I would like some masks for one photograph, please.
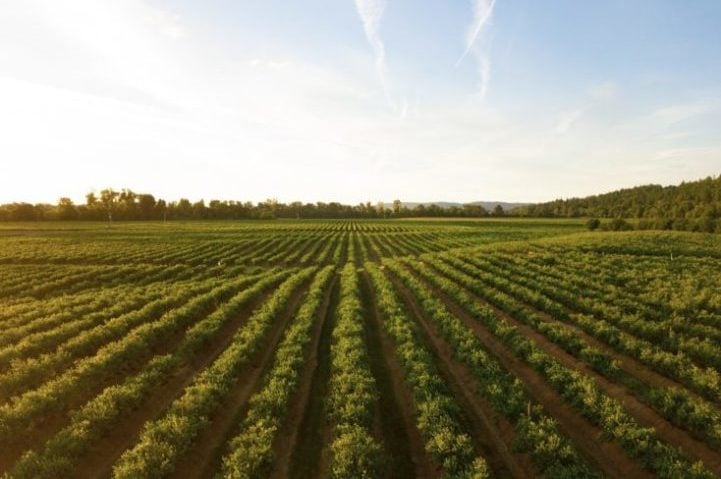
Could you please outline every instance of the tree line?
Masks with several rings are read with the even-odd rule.
[[[273,199],[257,203],[249,202],[212,200],[207,203],[203,200],[192,202],[185,198],[175,201],[167,201],[146,193],[136,193],[128,189],[114,190],[110,188],[96,193],[87,193],[85,204],[75,204],[70,198],[62,197],[55,205],[49,204],[12,203],[0,205],[0,221],[29,221],[76,220],[101,221],[134,220],[186,220],[247,219],[303,218],[310,219],[353,218],[448,217],[481,217],[506,215],[500,204],[490,212],[480,205],[474,204],[444,208],[434,204],[426,205],[420,204],[410,209],[397,199],[389,207],[381,202],[374,204],[370,202],[348,205],[335,202],[304,203],[300,202],[283,203]]]
[[[534,204],[512,210],[514,215],[534,217],[577,217],[608,218],[613,220],[605,222],[589,221],[589,229],[601,228],[615,230],[632,229],[634,225],[622,219],[636,219],[635,227],[642,229],[664,229],[721,232],[721,175],[671,186],[645,185],[582,198],[559,199],[549,202]]]
[[[721,232],[721,175],[673,186],[645,185],[582,198],[561,199],[519,207],[506,211],[499,205],[489,211],[479,204],[445,207],[434,204],[419,204],[410,208],[398,199],[390,205],[369,202],[350,205],[333,202],[304,203],[300,202],[283,203],[273,199],[256,203],[250,202],[212,200],[207,203],[203,200],[192,202],[185,198],[169,202],[149,194],[140,194],[127,189],[116,191],[110,188],[94,193],[87,193],[85,204],[75,204],[70,198],[60,198],[56,205],[43,204],[15,203],[0,205],[0,221],[82,220],[101,221],[132,220],[168,220],[267,219],[281,218],[292,219],[361,219],[429,217],[470,218],[512,216],[529,217],[607,218],[605,222],[593,220],[588,222],[589,229],[664,229]]]

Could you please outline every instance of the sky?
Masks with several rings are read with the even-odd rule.
[[[55,203],[62,195],[82,203],[87,192],[120,187],[165,198],[303,201],[474,201],[479,200],[533,202],[598,193],[641,184],[673,184],[721,173],[721,3],[717,0],[608,0],[600,2],[516,0],[205,0],[27,0],[0,2],[0,203],[19,201]]]

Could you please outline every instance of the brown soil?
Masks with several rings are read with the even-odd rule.
[[[510,477],[517,478],[538,477],[539,475],[532,463],[529,455],[512,452],[512,446],[517,436],[513,425],[503,417],[495,412],[490,404],[479,396],[480,387],[470,369],[453,358],[453,350],[441,337],[434,323],[428,319],[413,294],[394,276],[389,275],[407,309],[418,323],[425,342],[436,358],[436,363],[450,390],[461,409],[462,421],[475,441],[478,451],[486,460],[493,471],[495,477]]]
[[[374,233],[371,235],[366,236],[373,245],[373,249],[377,252],[377,256],[382,257],[388,257],[392,256],[389,250],[385,244],[381,244],[381,242],[378,237],[378,233]]]
[[[329,349],[330,333],[333,313],[338,297],[338,281],[336,277],[326,290],[324,301],[319,310],[310,342],[304,368],[299,378],[298,387],[291,400],[286,418],[274,442],[274,458],[271,478],[284,478],[289,477],[294,451],[312,446],[322,449],[323,443],[314,438],[308,436],[321,431],[324,410],[322,396],[316,396],[316,389],[327,377],[323,378],[323,369],[327,369],[328,358],[324,353]],[[300,454],[306,459],[314,454]]]
[[[375,246],[371,243],[367,234],[363,234],[361,237],[361,241],[363,241],[366,247],[370,261],[376,262],[380,262],[380,256]]]
[[[324,477],[323,473],[327,468],[328,461],[324,451],[324,445],[328,444],[331,436],[329,424],[326,420],[326,408],[325,399],[327,395],[330,372],[330,357],[331,337],[335,321],[335,306],[338,300],[339,289],[335,287],[327,314],[320,333],[320,337],[316,353],[318,360],[317,367],[313,375],[308,395],[311,399],[307,405],[298,428],[296,441],[290,456],[289,473],[288,477],[298,478],[317,477]]]
[[[209,366],[229,345],[236,331],[243,326],[256,307],[263,303],[272,292],[268,291],[249,303],[236,316],[221,327],[214,339],[209,341],[195,353],[191,361],[168,377],[166,382],[157,386],[149,397],[136,409],[124,417],[123,421],[112,429],[97,445],[80,458],[76,468],[77,477],[108,477],[113,465],[125,450],[133,446],[146,422],[159,417],[193,380],[198,373]]]
[[[542,405],[548,414],[558,421],[558,429],[573,442],[579,452],[591,463],[610,477],[624,477],[642,478],[653,477],[650,473],[626,455],[622,447],[614,442],[602,441],[601,430],[589,421],[571,406],[565,403],[562,397],[550,387],[542,376],[521,360],[498,339],[477,321],[442,292],[434,288],[434,294],[441,299],[448,309],[473,331],[476,336],[484,345],[487,351],[495,357],[505,369],[521,380],[532,398]]]
[[[415,406],[411,392],[405,384],[403,370],[396,356],[393,340],[383,331],[382,314],[378,308],[369,274],[364,271],[361,280],[362,292],[366,300],[367,336],[371,367],[381,396],[377,408],[377,421],[385,447],[390,456],[389,477],[440,477],[442,473],[441,467],[427,454],[421,434],[416,425],[414,412]],[[396,476],[392,472],[399,472]]]
[[[721,476],[721,454],[711,448],[704,442],[695,438],[686,430],[673,424],[648,405],[644,404],[634,393],[624,386],[614,382],[598,373],[585,363],[575,357],[529,326],[510,316],[498,308],[466,290],[476,301],[493,309],[495,314],[514,326],[524,335],[536,343],[540,348],[570,369],[579,371],[593,379],[605,394],[620,401],[628,411],[641,425],[654,428],[660,439],[670,444],[682,448],[692,459],[703,461],[706,466],[717,475]]]
[[[624,371],[651,386],[658,388],[669,388],[673,387],[687,389],[683,384],[654,370],[634,358],[616,350],[611,346],[604,342],[592,336],[577,325],[566,322],[562,322],[588,344],[602,351],[613,359],[617,360]],[[549,314],[539,310],[533,306],[524,302],[521,298],[508,294],[517,301],[540,316],[549,321],[558,321]],[[561,305],[568,314],[574,314],[577,312],[563,305]],[[690,394],[698,399],[702,398],[692,391],[688,390]],[[512,278],[505,278],[508,280],[513,282]]]
[[[46,413],[32,423],[32,434],[26,437],[19,438],[9,447],[0,448],[0,471],[10,468],[25,450],[38,448],[69,423],[70,418],[68,412],[80,407],[91,398],[110,385],[121,383],[129,376],[138,373],[142,368],[153,356],[170,353],[176,348],[188,328],[213,312],[209,311],[208,313],[196,318],[185,325],[160,338],[156,338],[147,351],[116,367],[114,371],[108,372],[98,377],[91,383],[87,383],[84,389],[78,390],[64,398],[61,409]]]
[[[295,291],[282,315],[275,319],[271,330],[266,333],[265,345],[262,345],[250,359],[243,372],[238,375],[238,380],[227,394],[210,419],[210,423],[193,442],[193,446],[182,456],[170,477],[185,479],[213,477],[220,465],[226,442],[232,438],[247,410],[247,400],[262,387],[262,378],[272,366],[274,355],[283,334],[295,315],[306,293],[307,285]]]

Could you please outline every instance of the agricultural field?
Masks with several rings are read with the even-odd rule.
[[[587,232],[581,220],[499,220],[273,221],[134,223],[7,223],[0,225],[0,474],[14,478],[114,477],[431,478],[721,477],[721,241],[717,235],[681,232]]]

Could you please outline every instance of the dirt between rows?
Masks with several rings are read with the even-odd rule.
[[[274,455],[273,467],[270,478],[287,478],[292,468],[294,453],[302,448],[313,447],[322,448],[323,442],[312,436],[317,433],[322,433],[322,426],[317,419],[322,419],[323,411],[323,396],[315,396],[320,383],[327,382],[327,360],[329,345],[329,331],[332,327],[334,307],[338,299],[338,282],[337,274],[326,290],[325,296],[317,314],[305,360],[305,365],[299,379],[298,386],[291,399],[285,419],[273,443]],[[301,454],[299,458],[309,460],[307,456]]]
[[[638,360],[630,356],[616,350],[605,342],[594,337],[585,331],[578,325],[564,321],[563,324],[570,329],[590,345],[604,352],[613,359],[617,360],[624,371],[651,386],[659,388],[677,388],[686,389],[694,397],[698,399],[703,399],[696,393],[686,388],[683,384],[676,380],[652,369]],[[538,310],[533,306],[526,303],[521,299],[511,294],[506,293],[540,316],[549,321],[559,321],[546,312]],[[578,312],[564,305],[561,305],[568,314],[576,314]],[[713,405],[719,407],[718,402]],[[506,279],[513,282],[511,278]]]
[[[442,291],[427,283],[426,284],[451,312],[473,331],[489,353],[497,359],[504,368],[523,382],[530,397],[543,406],[547,413],[557,421],[559,430],[572,442],[582,456],[605,474],[611,477],[649,478],[653,476],[625,454],[623,449],[618,443],[601,440],[601,430],[564,401],[562,397],[531,366],[517,358],[514,353],[490,332]],[[419,281],[425,281],[419,277]]]
[[[605,394],[621,402],[627,410],[641,425],[654,428],[660,439],[674,446],[682,448],[686,454],[694,460],[701,460],[712,471],[717,475],[721,476],[721,454],[711,448],[704,442],[693,437],[687,430],[675,425],[661,415],[655,410],[641,401],[634,392],[622,385],[612,381],[598,373],[585,363],[572,355],[529,326],[517,320],[498,308],[467,290],[466,291],[474,300],[491,308],[497,316],[501,317],[514,326],[527,337],[531,338],[540,348],[559,361],[568,368],[579,371],[592,378]],[[539,314],[534,308],[523,303],[528,308]],[[553,321],[548,316],[544,315],[544,320]],[[606,351],[607,347],[598,349]]]
[[[363,241],[366,247],[368,254],[370,260],[374,262],[380,262],[380,256],[373,244],[370,241],[368,235],[361,235],[361,241]]]
[[[503,417],[495,412],[490,404],[479,395],[480,386],[469,368],[453,358],[453,349],[441,337],[434,322],[428,319],[412,292],[394,274],[388,274],[407,310],[418,325],[424,341],[428,348],[433,354],[441,374],[461,409],[463,424],[468,428],[480,454],[484,457],[493,471],[495,477],[508,477],[519,478],[538,477],[539,473],[532,463],[529,455],[511,451],[517,436],[513,425]]]
[[[388,478],[439,477],[442,472],[441,468],[426,452],[422,436],[416,425],[414,414],[415,408],[411,392],[405,382],[402,368],[396,356],[392,339],[383,331],[383,317],[377,306],[377,302],[368,272],[363,271],[360,282],[362,298],[365,306],[364,314],[366,319],[365,338],[368,350],[371,369],[379,392],[379,400],[375,407],[374,424],[375,434],[382,439],[385,449],[389,456],[386,470]]]
[[[172,331],[162,338],[154,339],[148,351],[139,354],[128,361],[118,366],[116,370],[101,375],[85,388],[63,398],[62,408],[46,413],[33,424],[32,435],[28,437],[18,438],[8,447],[0,448],[0,471],[8,470],[25,450],[39,448],[53,436],[69,423],[71,411],[80,407],[108,386],[122,382],[125,378],[138,373],[142,368],[153,356],[165,354],[173,351],[181,340],[187,329],[214,311],[211,311],[201,317],[195,319],[189,324]],[[186,304],[193,299],[189,299],[182,304]]]
[[[264,345],[261,345],[238,376],[238,380],[230,390],[210,418],[210,423],[193,442],[193,446],[181,457],[170,477],[182,479],[213,477],[220,467],[225,445],[234,435],[247,411],[247,404],[250,397],[262,387],[262,379],[272,366],[274,355],[286,329],[294,317],[307,291],[308,283],[294,292],[282,314],[274,320],[272,327],[265,335]]]
[[[179,369],[168,375],[165,382],[156,386],[151,394],[135,409],[124,417],[121,423],[113,427],[101,441],[80,458],[76,471],[77,477],[108,477],[114,464],[123,452],[135,444],[145,423],[160,417],[173,401],[181,395],[186,387],[191,384],[196,375],[207,367],[229,346],[236,331],[242,327],[255,309],[267,299],[272,292],[272,287],[250,302],[232,319],[224,324],[212,339],[195,352],[191,360]]]

